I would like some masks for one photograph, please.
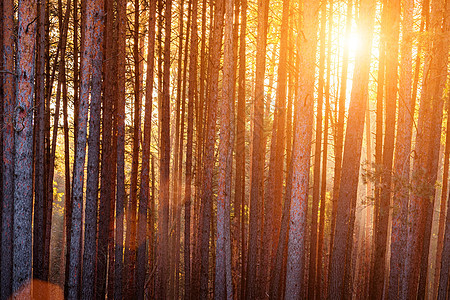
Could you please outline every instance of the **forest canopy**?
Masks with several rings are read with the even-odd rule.
[[[450,267],[449,161],[450,151],[449,100],[450,0],[1,0],[0,13],[0,299],[434,299],[449,299]]]

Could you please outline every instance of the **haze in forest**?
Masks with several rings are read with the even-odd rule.
[[[0,1],[0,299],[428,299],[448,299],[450,262],[449,166],[450,150],[449,96],[450,0],[5,0]]]

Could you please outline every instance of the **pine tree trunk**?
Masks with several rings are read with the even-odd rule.
[[[279,60],[277,90],[270,151],[270,159],[268,180],[265,195],[264,243],[266,245],[261,249],[262,253],[262,259],[260,267],[261,278],[260,287],[262,295],[268,295],[269,281],[270,275],[271,263],[275,256],[277,249],[281,218],[282,204],[282,196],[283,174],[285,137],[286,109],[287,73],[287,63],[289,16],[290,1],[283,1],[283,11],[281,28],[280,47],[280,55]]]
[[[233,299],[233,293],[232,288],[227,280],[228,273],[228,261],[232,261],[225,249],[230,246],[230,233],[229,229],[230,219],[229,209],[231,196],[228,192],[231,182],[227,180],[227,166],[229,166],[231,157],[229,154],[231,146],[231,118],[234,86],[233,77],[234,70],[233,63],[233,0],[225,0],[225,19],[224,42],[223,78],[222,95],[222,99],[218,108],[220,112],[219,161],[218,187],[217,210],[217,235],[215,277],[215,299]]]
[[[15,75],[14,54],[14,6],[12,0],[6,0],[1,2],[3,3],[2,17],[3,23],[3,42],[2,47],[3,57],[3,62],[2,69],[6,72],[2,73],[3,93],[2,105],[3,109],[2,138],[3,159],[2,162],[2,178],[3,182],[2,189],[2,233],[1,256],[1,299],[8,299],[12,294],[13,239],[14,187],[14,121],[13,117],[16,103],[15,94],[15,85],[16,79]]]
[[[299,73],[299,93],[297,96],[298,101],[295,106],[294,121],[294,136],[292,152],[292,181],[287,183],[292,185],[292,197],[290,211],[287,266],[285,296],[289,299],[296,299],[304,296],[301,289],[306,268],[305,266],[306,248],[307,219],[306,218],[308,202],[309,176],[310,166],[311,144],[313,124],[315,65],[317,37],[319,2],[315,1],[309,1],[304,4],[303,11],[303,21],[302,26],[298,29],[302,30],[303,34],[298,36],[297,44],[300,50],[300,58],[299,69],[306,71]]]
[[[321,178],[320,174],[321,164],[321,157],[322,129],[322,125],[324,86],[325,58],[325,40],[326,12],[326,1],[322,2],[320,10],[320,31],[319,36],[320,46],[319,50],[320,54],[319,65],[318,93],[315,135],[314,161],[313,182],[313,191],[311,223],[310,234],[310,257],[309,264],[308,287],[308,298],[313,299],[315,296],[315,290],[317,266],[317,257],[321,254],[317,252],[318,244],[318,218],[320,195],[320,186]]]
[[[411,196],[410,213],[411,226],[408,237],[406,272],[408,278],[407,297],[424,297],[426,285],[428,266],[428,257],[431,232],[431,225],[434,206],[434,185],[436,181],[438,168],[443,106],[442,94],[445,83],[444,71],[448,60],[448,44],[440,37],[440,33],[448,31],[450,22],[444,17],[449,8],[444,6],[444,1],[437,1],[432,2],[431,11],[431,23],[430,30],[435,33],[428,56],[425,61],[424,77],[419,114],[418,129],[416,148],[417,159],[414,163],[413,176],[413,186],[423,187],[425,191],[414,191]],[[420,278],[419,283],[416,281]]]
[[[370,55],[372,40],[375,8],[375,4],[370,1],[362,1],[360,11],[358,24],[360,32],[363,34],[362,46],[356,56],[354,78],[349,109],[348,126],[349,130],[346,133],[341,178],[347,178],[340,183],[336,216],[336,221],[335,238],[330,263],[328,298],[339,299],[345,296],[347,289],[344,283],[343,271],[350,272],[350,266],[346,265],[346,257],[351,255],[351,245],[353,242],[353,232],[354,214],[351,213],[355,208],[359,175],[360,161],[362,143],[364,127],[365,112],[368,94],[368,89],[370,65]]]
[[[20,297],[31,298],[31,286],[30,282],[32,273],[32,238],[33,180],[32,176],[33,170],[33,109],[35,57],[36,25],[34,21],[36,17],[36,2],[29,0],[22,0],[18,2],[17,67],[17,86],[16,105],[14,109],[14,148],[15,152],[14,169],[14,202],[12,247],[13,259],[12,290],[15,294],[21,288]]]
[[[327,67],[325,91],[325,108],[323,142],[323,149],[322,172],[321,177],[320,200],[319,236],[318,237],[318,251],[316,283],[315,288],[316,292],[315,299],[319,299],[323,298],[325,294],[323,291],[322,283],[323,279],[323,261],[324,255],[323,253],[324,239],[326,208],[327,175],[328,147],[328,133],[330,110],[330,95],[331,63],[331,51],[332,37],[331,35],[333,23],[333,1],[329,0],[329,5],[330,9],[329,14],[328,34],[327,41],[328,42],[327,49],[328,54],[326,63]]]
[[[96,243],[97,231],[97,213],[98,201],[100,138],[101,104],[102,88],[103,41],[103,1],[99,0],[93,8],[99,16],[94,19],[92,39],[96,42],[93,46],[92,67],[92,80],[90,110],[88,146],[88,160],[87,171],[86,194],[85,222],[84,239],[83,268],[81,292],[82,299],[94,299],[95,277]]]
[[[411,96],[412,72],[412,41],[413,11],[414,5],[413,1],[406,1],[404,9],[404,16],[403,21],[400,72],[399,91],[399,95],[400,99],[399,104],[397,136],[395,151],[394,174],[394,185],[391,246],[390,268],[389,279],[389,298],[393,299],[398,298],[403,298],[401,287],[403,286],[403,272],[405,259],[407,219],[409,192],[407,186],[409,182],[410,159],[413,117],[415,102]]]
[[[118,55],[117,66],[117,105],[115,119],[116,117],[117,135],[117,185],[116,206],[115,247],[115,258],[114,265],[115,271],[114,278],[115,282],[114,295],[114,299],[122,299],[124,289],[123,284],[125,279],[123,276],[124,226],[124,203],[126,203],[125,178],[125,109],[126,102],[125,97],[125,86],[126,58],[125,54],[126,44],[126,24],[127,20],[126,13],[127,0],[122,0],[117,2],[117,51]]]
[[[330,241],[330,259],[332,254],[335,236],[336,216],[340,183],[342,164],[342,156],[344,137],[345,100],[347,89],[347,77],[349,61],[349,47],[346,45],[344,49],[342,61],[342,68],[339,98],[337,122],[335,138],[335,145],[334,149],[335,159],[334,179],[333,183],[332,204],[331,232]],[[351,32],[353,1],[349,0],[347,4],[347,15],[345,31],[345,36],[349,37]]]
[[[220,63],[220,57],[218,54],[221,48],[223,33],[224,1],[215,2],[214,23],[212,29],[212,34],[210,43],[209,70],[208,68],[209,80],[207,81],[208,93],[208,101],[209,105],[207,118],[207,122],[205,130],[205,143],[203,165],[203,182],[201,198],[201,202],[200,231],[198,239],[198,243],[200,243],[201,267],[200,278],[200,298],[206,299],[208,293],[209,247],[212,206],[212,187],[214,160],[214,147],[216,131],[216,114],[218,98],[218,82]]]
[[[167,0],[165,10],[165,31],[164,54],[163,89],[160,110],[160,175],[160,190],[158,216],[158,231],[159,237],[158,241],[157,274],[157,282],[156,291],[157,299],[165,299],[168,290],[167,283],[169,274],[168,249],[168,241],[169,237],[168,233],[169,213],[169,187],[170,173],[169,169],[170,161],[170,75],[170,47],[172,0]]]
[[[191,299],[191,240],[191,201],[192,197],[191,193],[192,175],[192,162],[194,118],[194,105],[196,101],[197,93],[197,60],[198,50],[197,5],[197,1],[193,0],[192,3],[192,32],[190,48],[189,77],[188,106],[187,140],[186,151],[186,167],[184,204],[185,214],[184,218],[185,222],[184,243],[184,272],[185,276],[184,295],[184,299],[187,300]]]
[[[264,140],[263,134],[264,122],[263,116],[264,102],[264,85],[266,62],[266,53],[269,1],[258,0],[258,13],[256,45],[256,55],[255,86],[253,108],[253,125],[252,148],[252,157],[250,199],[249,228],[249,239],[247,269],[246,294],[246,299],[253,299],[259,295],[259,289],[257,281],[257,274],[259,237],[261,234],[263,213],[262,209],[263,203],[263,196],[262,191],[264,175],[264,156],[262,147]]]
[[[436,298],[438,290],[439,285],[438,284],[440,276],[439,277],[443,252],[444,240],[446,216],[447,212],[448,184],[449,161],[450,151],[450,124],[449,120],[450,112],[450,102],[448,97],[447,99],[447,123],[444,156],[443,176],[442,183],[442,187],[439,218],[438,233],[437,250],[435,262],[434,284],[435,288],[434,287],[433,291],[434,298]]]
[[[246,43],[245,39],[246,35],[247,0],[241,0],[241,20],[239,38],[239,56],[238,91],[238,97],[236,117],[236,135],[235,133],[236,143],[235,148],[237,153],[236,158],[235,196],[235,213],[238,226],[237,226],[240,236],[238,247],[240,247],[240,279],[239,288],[236,289],[236,294],[239,293],[241,299],[245,299],[245,256],[246,252],[245,241],[245,172],[245,159],[246,155],[245,146],[245,131],[246,119],[245,108],[246,102],[245,98],[246,84],[246,58],[245,53],[246,47]]]
[[[450,213],[447,213],[446,222],[445,232],[444,245],[442,252],[441,266],[440,273],[439,286],[438,290],[437,299],[440,300],[448,299],[449,293],[449,289],[450,253]],[[450,195],[449,193],[447,207],[450,203]]]
[[[376,299],[381,299],[383,294],[383,286],[385,278],[386,253],[387,243],[392,177],[392,168],[395,133],[396,111],[397,96],[398,60],[399,25],[400,19],[400,1],[395,0],[386,2],[386,7],[382,8],[387,10],[386,27],[386,78],[390,78],[386,82],[386,107],[385,124],[386,128],[383,146],[383,161],[381,179],[380,204],[378,215],[376,231],[374,265],[370,296]]]
[[[45,68],[46,64],[45,59],[46,38],[45,31],[45,1],[40,1],[37,5],[37,20],[36,61],[35,104],[37,108],[35,122],[35,160],[35,169],[34,174],[35,178],[34,201],[34,214],[33,237],[33,278],[44,281],[44,246],[45,228],[44,221],[45,217],[46,183],[46,177],[48,174],[48,168],[46,171],[44,162],[45,158],[45,147],[44,143],[45,125]],[[44,297],[43,290],[39,289],[34,289],[33,293],[35,297]]]
[[[101,66],[97,62],[102,55],[101,50],[102,41],[96,34],[100,28],[103,17],[102,2],[98,1],[90,1],[86,3],[86,9],[87,13],[85,23],[86,28],[83,43],[83,48],[85,52],[82,58],[80,103],[78,121],[79,129],[76,142],[76,153],[74,165],[74,172],[72,214],[72,222],[70,242],[69,271],[68,294],[69,299],[79,298],[80,287],[81,263],[81,234],[83,203],[83,192],[84,170],[86,147],[87,124],[89,101],[90,79],[97,82],[98,78],[93,75],[101,73]],[[92,58],[96,58],[96,64],[92,65]],[[97,98],[99,95],[100,91],[97,91]],[[94,28],[99,28],[98,30],[94,30]],[[98,90],[101,87],[97,86]]]
[[[132,160],[130,182],[130,196],[126,212],[126,235],[124,261],[124,298],[129,299],[135,298],[135,281],[136,243],[136,231],[137,227],[136,220],[138,181],[139,153],[140,143],[141,137],[140,133],[141,121],[141,99],[142,101],[141,85],[142,77],[139,48],[139,1],[136,0],[134,4],[133,52],[134,70],[134,112],[133,135]]]
[[[152,248],[146,249],[146,238],[147,216],[149,200],[149,180],[150,158],[151,131],[152,107],[152,99],[154,76],[155,33],[156,13],[156,1],[152,1],[150,4],[149,16],[148,39],[149,43],[148,45],[146,89],[145,102],[144,131],[141,178],[138,220],[137,244],[136,271],[136,299],[144,299],[144,294],[146,278],[146,262],[148,258],[148,253]],[[151,210],[150,214],[154,214]]]

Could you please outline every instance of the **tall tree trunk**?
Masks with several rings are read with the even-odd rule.
[[[34,201],[34,215],[33,238],[33,277],[39,280],[45,281],[44,270],[44,246],[45,230],[44,219],[45,221],[46,177],[49,171],[45,169],[45,147],[44,143],[45,127],[45,68],[46,64],[45,57],[46,40],[45,27],[45,11],[46,1],[39,1],[37,5],[37,22],[36,61],[35,104],[37,108],[35,123],[35,169],[34,174],[35,178]],[[34,289],[33,293],[35,297],[44,297],[43,290],[39,289]]]
[[[101,50],[102,40],[95,33],[100,30],[103,14],[101,0],[94,0],[86,2],[86,8],[85,33],[83,43],[84,54],[82,58],[80,103],[78,121],[79,128],[76,143],[76,152],[74,168],[73,195],[70,246],[69,267],[68,298],[79,298],[81,267],[81,246],[83,199],[83,191],[84,171],[86,148],[86,137],[89,100],[90,80],[99,80],[92,75],[99,74],[102,70],[94,70],[102,67],[97,64],[92,65],[92,59],[102,57]]]
[[[192,32],[190,48],[189,75],[188,108],[187,138],[186,151],[186,166],[184,207],[185,211],[184,254],[184,275],[185,273],[184,299],[187,300],[191,299],[191,254],[190,250],[191,244],[191,201],[192,197],[191,193],[192,175],[192,162],[194,118],[194,105],[196,101],[197,93],[197,61],[198,49],[197,14],[197,1],[193,0],[192,3]]]
[[[320,186],[321,178],[320,174],[321,164],[321,160],[322,126],[324,87],[325,57],[325,45],[326,7],[326,1],[323,1],[320,8],[320,32],[319,36],[320,46],[319,50],[320,54],[319,65],[318,93],[317,104],[317,113],[316,117],[314,159],[313,184],[313,192],[310,237],[310,257],[309,264],[308,287],[308,298],[312,299],[315,298],[315,290],[317,266],[317,256],[321,254],[317,252],[318,244],[318,218],[320,195]]]
[[[212,187],[214,160],[214,147],[216,131],[216,113],[218,98],[218,84],[220,64],[220,56],[224,18],[224,1],[215,1],[214,22],[211,33],[209,67],[208,73],[209,75],[208,86],[209,104],[207,120],[205,131],[205,156],[203,162],[203,183],[201,201],[200,233],[199,238],[201,258],[200,298],[206,299],[208,292],[209,247],[212,205]]]
[[[1,146],[3,150],[2,165],[2,178],[3,182],[2,189],[2,233],[1,256],[1,300],[7,299],[12,295],[13,247],[13,227],[14,205],[14,126],[14,112],[16,104],[15,93],[15,85],[16,79],[15,75],[14,52],[14,9],[13,0],[6,0],[2,2],[3,4],[2,16],[3,24],[3,42],[2,46],[3,58],[2,75],[3,91],[3,97],[2,102],[3,112],[2,135],[3,141]]]
[[[114,299],[122,299],[123,295],[123,253],[124,247],[123,243],[124,239],[124,203],[126,203],[125,178],[125,101],[125,92],[126,52],[126,24],[127,20],[126,13],[127,0],[122,0],[117,2],[117,51],[118,55],[117,68],[117,105],[115,119],[116,117],[117,135],[117,184],[116,207],[115,246],[115,278]]]
[[[261,294],[265,297],[268,293],[271,263],[275,256],[277,249],[281,218],[282,204],[282,194],[285,136],[286,108],[287,76],[289,13],[290,0],[284,0],[283,7],[280,42],[280,53],[278,71],[278,78],[276,100],[272,132],[272,137],[270,151],[270,159],[268,181],[264,199],[265,203],[264,228],[264,242],[265,246],[261,249],[262,253],[262,259],[260,267],[261,279],[260,286]]]
[[[335,163],[333,187],[332,200],[332,214],[331,225],[330,248],[331,250],[329,255],[331,259],[333,248],[335,235],[336,219],[336,215],[337,209],[341,175],[342,163],[342,156],[344,137],[345,99],[347,92],[347,82],[349,59],[349,46],[345,44],[342,62],[341,82],[340,85],[338,111],[334,150],[335,158]],[[350,38],[352,19],[353,1],[349,0],[347,4],[347,15],[345,31],[345,37]]]
[[[0,132],[0,186],[3,190],[3,171],[4,167],[3,162],[3,128],[4,124],[3,103],[4,96],[3,93],[3,75],[4,74],[0,73],[0,127],[1,125]],[[3,7],[3,0],[0,4],[0,14],[2,17],[0,21],[0,69],[4,70],[3,58],[4,58],[4,26]],[[0,246],[2,243],[2,236],[3,232],[2,228],[3,208],[3,192],[0,192]],[[2,294],[1,274],[0,276],[0,296]],[[1,246],[0,248],[0,268],[1,266]]]
[[[445,232],[444,245],[442,252],[441,266],[440,273],[439,286],[438,290],[437,299],[440,300],[448,299],[449,293],[449,283],[450,249],[450,213],[447,213],[446,222]],[[450,203],[450,193],[448,196],[448,200],[447,207]]]
[[[154,76],[154,72],[155,34],[156,12],[156,1],[152,1],[150,4],[149,16],[148,39],[147,73],[146,84],[145,106],[144,127],[143,151],[142,158],[142,169],[138,219],[137,245],[136,272],[136,299],[144,299],[144,294],[146,278],[146,264],[148,253],[146,246],[147,215],[149,200],[149,179],[151,132],[152,106],[152,99]],[[150,214],[154,214],[151,210]],[[150,246],[149,251],[151,250]]]
[[[358,24],[360,32],[362,35],[362,46],[356,56],[354,78],[349,109],[348,126],[349,130],[346,133],[341,178],[348,179],[340,182],[336,219],[335,238],[330,262],[329,283],[328,298],[336,299],[340,299],[345,296],[347,289],[344,285],[344,276],[342,276],[342,271],[349,272],[349,266],[345,265],[346,257],[351,255],[351,245],[353,242],[353,232],[354,214],[350,212],[355,209],[359,175],[360,161],[362,142],[363,137],[365,112],[368,94],[368,89],[370,65],[370,56],[372,41],[375,8],[375,4],[370,1],[362,1],[360,8]]]
[[[448,2],[446,8],[444,1],[437,0],[431,3],[431,25],[430,30],[435,33],[430,49],[429,56],[426,57],[418,125],[418,130],[416,148],[417,159],[414,163],[413,174],[413,185],[424,188],[425,192],[414,191],[411,196],[410,213],[410,222],[411,226],[408,234],[407,259],[405,272],[408,277],[407,297],[424,297],[427,277],[429,245],[431,234],[431,226],[434,204],[435,184],[438,169],[443,103],[442,99],[445,82],[445,67],[448,61],[448,51],[449,47],[440,34],[449,30],[449,18],[443,18],[448,12]],[[419,285],[416,279],[420,278]]]
[[[165,31],[164,54],[163,89],[160,110],[161,115],[160,118],[160,191],[158,215],[158,231],[159,237],[158,241],[157,276],[156,294],[158,299],[164,299],[167,294],[167,280],[169,275],[168,254],[167,255],[169,234],[168,233],[169,211],[169,187],[170,173],[169,169],[170,161],[170,46],[172,7],[172,0],[167,0],[165,10]]]
[[[246,119],[245,108],[246,102],[245,98],[246,84],[246,52],[246,43],[247,1],[245,0],[241,0],[241,20],[239,38],[239,56],[238,91],[238,99],[236,117],[236,143],[235,147],[236,151],[240,155],[236,155],[236,166],[235,189],[235,203],[236,215],[238,219],[238,230],[240,233],[240,242],[238,247],[240,247],[240,273],[241,277],[239,289],[240,300],[245,298],[245,258],[246,251],[245,242],[245,185],[245,131]],[[236,295],[238,292],[236,289]]]
[[[108,250],[108,241],[110,233],[110,227],[109,222],[114,215],[110,207],[114,207],[115,187],[115,161],[114,154],[116,149],[113,145],[113,131],[114,111],[117,107],[116,103],[117,87],[118,83],[117,78],[117,60],[114,59],[117,42],[114,41],[117,36],[116,30],[114,30],[114,19],[113,0],[105,0],[104,4],[106,15],[104,37],[104,75],[103,88],[104,94],[103,99],[102,132],[102,148],[101,179],[100,177],[101,184],[99,210],[101,212],[98,216],[98,237],[96,252],[96,296],[103,299],[106,292],[106,286]],[[114,287],[114,279],[109,275],[108,282],[108,295],[113,295],[113,292],[110,293],[110,286]],[[114,265],[110,263],[109,274],[114,270]],[[109,257],[111,262],[111,251]]]
[[[266,50],[267,38],[269,1],[258,0],[258,13],[256,45],[256,57],[255,84],[253,108],[253,122],[251,179],[250,198],[249,231],[249,239],[247,269],[246,294],[246,299],[252,299],[259,295],[259,288],[257,282],[258,248],[260,232],[262,227],[262,215],[263,196],[262,192],[264,172],[264,158],[262,145],[264,141],[263,134],[264,122],[263,118],[264,100],[264,86],[266,62]]]
[[[325,91],[325,108],[323,142],[323,149],[322,172],[321,177],[320,200],[319,236],[318,237],[318,251],[316,283],[315,287],[316,293],[315,299],[321,299],[325,294],[322,287],[323,275],[323,259],[324,257],[323,252],[325,225],[326,207],[327,173],[328,149],[328,133],[330,109],[330,95],[331,63],[331,53],[333,16],[333,1],[329,0],[329,7],[330,7],[328,23],[327,52],[327,61],[326,63],[327,67]]]
[[[218,108],[220,112],[219,162],[218,187],[217,210],[217,235],[215,277],[215,299],[233,299],[233,295],[232,286],[229,286],[230,282],[227,281],[227,276],[231,276],[228,266],[231,259],[225,248],[229,247],[231,242],[229,229],[230,219],[229,209],[231,196],[228,192],[231,182],[227,180],[227,166],[229,166],[231,157],[229,154],[231,146],[231,117],[234,94],[234,87],[233,76],[234,72],[233,55],[233,0],[225,0],[225,19],[224,42],[223,76],[222,99]]]
[[[75,143],[76,137],[78,130],[78,116],[79,82],[79,66],[78,53],[79,49],[78,42],[79,21],[78,16],[78,0],[74,0],[73,5],[73,51],[74,55],[73,62],[73,97],[74,109],[73,113],[74,131],[74,145]],[[70,247],[71,229],[73,194],[73,179],[74,171],[72,168],[72,185],[68,187],[70,189],[70,193],[65,193],[65,209],[64,214],[65,224],[65,233],[66,241],[65,245],[66,249],[65,258],[65,268],[64,291],[64,297],[67,297],[69,276],[69,267]],[[74,148],[74,156],[76,150]]]
[[[19,0],[18,5],[17,83],[16,105],[14,109],[14,148],[15,152],[14,169],[14,202],[12,247],[13,259],[12,290],[15,294],[21,289],[20,293],[22,298],[31,298],[31,286],[30,282],[32,270],[32,238],[33,180],[32,176],[33,168],[33,129],[34,85],[36,24],[33,23],[36,17],[36,2],[29,0]]]
[[[94,299],[95,277],[96,243],[97,229],[97,217],[98,199],[100,140],[100,129],[101,113],[102,79],[103,49],[103,24],[104,16],[103,12],[104,2],[100,0],[95,3],[93,8],[97,14],[94,18],[92,26],[92,40],[95,42],[91,46],[93,49],[92,58],[92,79],[89,126],[88,151],[87,180],[86,185],[86,197],[85,220],[84,241],[83,268],[81,292],[82,299]]]
[[[386,253],[391,193],[392,175],[392,167],[395,133],[396,111],[397,96],[398,64],[398,51],[400,16],[400,1],[396,0],[389,0],[383,10],[387,9],[386,18],[386,78],[390,78],[386,82],[386,108],[385,123],[386,127],[383,148],[383,161],[381,178],[380,205],[376,223],[377,225],[376,229],[374,266],[370,294],[374,299],[381,299],[383,294],[383,286],[385,278]]]
[[[298,30],[302,30],[303,34],[298,36],[297,40],[297,44],[300,50],[300,58],[299,69],[306,71],[299,73],[299,93],[297,97],[298,101],[295,107],[294,122],[295,127],[294,132],[294,138],[292,152],[292,181],[287,183],[292,185],[292,197],[290,211],[290,216],[286,281],[285,295],[289,299],[294,299],[303,297],[301,289],[306,268],[305,266],[307,223],[306,217],[308,204],[308,195],[310,166],[311,144],[313,124],[315,65],[317,38],[317,31],[318,23],[317,19],[319,11],[319,2],[315,1],[308,1],[304,3],[303,12],[303,20],[302,25]]]
[[[433,295],[435,299],[438,292],[439,285],[438,284],[440,277],[440,270],[442,258],[444,243],[445,226],[447,210],[448,186],[449,159],[450,153],[450,124],[449,120],[450,112],[450,100],[447,96],[447,123],[444,156],[443,176],[442,183],[442,187],[439,218],[438,233],[437,250],[435,262],[434,284]]]
[[[412,127],[414,114],[415,101],[411,96],[412,72],[412,43],[413,13],[414,5],[413,1],[405,2],[403,22],[400,71],[399,88],[399,108],[398,117],[397,138],[395,150],[394,173],[394,186],[391,245],[390,269],[389,278],[389,298],[393,299],[398,298],[403,298],[401,288],[404,284],[403,279],[403,274],[406,244],[407,226],[407,217],[409,197],[408,185],[410,177],[410,159],[412,131]]]
[[[139,38],[139,0],[135,0],[134,5],[133,51],[134,71],[134,112],[133,135],[132,158],[130,185],[130,197],[126,211],[127,216],[126,220],[127,224],[124,260],[124,284],[125,292],[124,297],[131,300],[135,295],[135,281],[136,243],[136,218],[138,183],[139,151],[141,136],[140,132],[141,122],[141,102],[142,98],[141,87],[142,76],[141,71]]]

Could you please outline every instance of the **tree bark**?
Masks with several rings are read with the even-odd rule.
[[[2,105],[3,109],[2,138],[3,138],[1,146],[3,150],[2,165],[2,178],[3,182],[2,189],[2,233],[1,256],[1,300],[8,299],[12,294],[13,240],[14,193],[14,125],[14,113],[16,105],[15,90],[15,81],[16,83],[14,60],[14,6],[12,0],[5,0],[3,3],[2,17],[3,23],[3,65],[2,69],[6,72],[2,73],[3,93]]]
[[[168,233],[169,211],[169,187],[170,173],[169,169],[170,161],[170,47],[172,0],[167,0],[165,10],[165,31],[164,54],[163,89],[160,112],[160,176],[160,191],[158,215],[158,222],[159,236],[157,266],[157,279],[156,294],[158,299],[164,299],[167,294],[167,280],[169,275],[168,260],[168,241],[169,237]]]
[[[263,200],[262,190],[264,175],[264,156],[262,147],[264,140],[263,134],[264,122],[263,118],[264,102],[264,85],[266,62],[266,52],[268,21],[268,15],[269,1],[258,0],[258,13],[256,45],[256,57],[255,84],[253,108],[253,126],[252,149],[251,185],[250,192],[249,236],[248,257],[247,265],[246,298],[253,299],[259,295],[259,289],[257,281],[257,273],[259,236],[261,235],[263,211],[262,212]]]
[[[16,293],[20,291],[21,297],[31,298],[32,249],[32,220],[33,198],[33,129],[34,85],[36,26],[34,22],[36,15],[36,2],[29,0],[20,0],[18,4],[17,65],[17,86],[16,105],[14,109],[14,148],[15,152],[14,163],[14,172],[13,237],[12,235],[13,245],[12,249],[13,257],[12,292]]]
[[[336,217],[335,239],[330,262],[328,298],[335,299],[342,299],[345,295],[347,289],[344,284],[343,270],[348,273],[349,266],[345,265],[346,260],[346,256],[351,255],[351,245],[353,242],[353,232],[354,214],[350,212],[355,209],[359,175],[360,161],[362,142],[363,137],[365,112],[368,94],[368,90],[370,63],[370,55],[372,40],[374,22],[375,4],[370,1],[362,1],[360,9],[358,24],[360,32],[362,35],[362,46],[356,56],[354,78],[349,109],[348,126],[349,130],[346,133],[341,178],[347,178],[340,183]]]
[[[146,239],[147,215],[149,200],[149,180],[150,158],[151,131],[152,107],[152,99],[154,76],[155,33],[156,13],[156,1],[152,1],[150,4],[149,16],[148,39],[147,74],[146,83],[145,106],[144,127],[143,151],[142,158],[142,169],[139,205],[137,241],[137,247],[136,285],[136,299],[144,299],[144,294],[146,278],[146,263],[149,251],[146,248]],[[154,214],[151,210],[150,214]]]
[[[231,117],[233,101],[234,97],[233,93],[234,89],[233,75],[234,71],[233,62],[233,0],[225,0],[225,18],[224,41],[223,77],[222,96],[222,100],[218,108],[220,112],[219,159],[218,190],[217,207],[217,235],[215,277],[215,299],[233,299],[233,295],[232,286],[229,286],[230,282],[227,281],[227,277],[232,274],[226,274],[232,270],[228,268],[231,259],[226,249],[231,244],[229,228],[230,220],[229,210],[231,195],[228,193],[231,182],[227,180],[227,166],[231,163],[229,154],[231,146]]]
[[[84,241],[83,268],[81,292],[82,299],[94,299],[96,247],[97,225],[97,220],[99,173],[100,139],[101,104],[102,88],[103,45],[103,22],[104,18],[103,9],[103,1],[100,0],[95,3],[93,8],[98,14],[93,21],[92,28],[93,51],[92,58],[92,79],[89,126],[88,151],[87,180],[86,185],[86,197],[85,220]]]
[[[394,186],[391,245],[390,269],[389,278],[389,298],[403,298],[401,286],[403,286],[403,272],[405,259],[407,219],[409,195],[408,186],[410,176],[410,158],[413,119],[414,115],[415,100],[411,98],[412,75],[412,43],[413,13],[414,5],[413,1],[405,2],[403,22],[400,71],[399,92],[399,108],[398,117],[397,138],[395,150],[394,173]]]
[[[92,66],[92,59],[101,57],[101,46],[102,42],[97,35],[103,17],[102,4],[101,0],[94,0],[86,2],[86,8],[85,33],[83,43],[84,54],[82,58],[81,75],[80,108],[79,106],[78,124],[79,128],[76,143],[76,152],[74,168],[73,195],[70,246],[69,267],[68,298],[73,299],[79,298],[81,267],[81,234],[83,203],[83,192],[84,170],[86,150],[86,138],[89,101],[90,80],[99,80],[92,75],[101,73],[101,70],[95,70],[102,67],[97,64]]]
[[[349,48],[347,44],[344,48],[342,63],[342,67],[338,109],[337,124],[336,129],[334,153],[335,155],[335,163],[333,187],[332,200],[332,217],[331,222],[330,251],[330,259],[332,254],[335,236],[336,218],[336,214],[338,202],[338,198],[340,183],[342,164],[342,156],[344,137],[345,99],[347,88],[347,82],[349,59]],[[347,4],[347,15],[345,31],[345,37],[350,38],[352,19],[353,1],[349,0]]]
[[[370,295],[375,299],[381,299],[383,294],[383,286],[385,278],[386,253],[388,233],[388,228],[390,209],[391,190],[392,178],[392,167],[394,146],[396,115],[397,91],[398,70],[397,72],[398,60],[398,48],[399,36],[400,14],[400,1],[396,0],[389,0],[383,10],[387,9],[386,28],[386,78],[390,78],[386,82],[386,107],[385,124],[386,128],[383,146],[383,161],[381,179],[380,204],[376,230],[373,278]]]

